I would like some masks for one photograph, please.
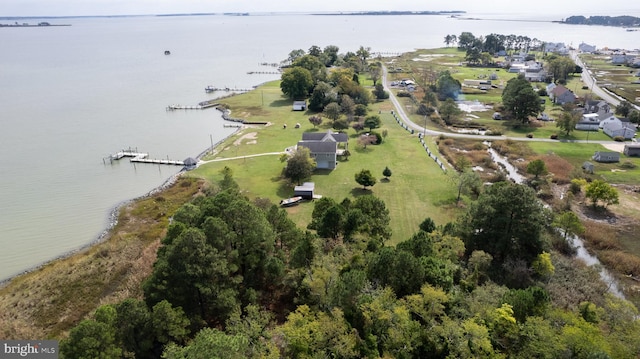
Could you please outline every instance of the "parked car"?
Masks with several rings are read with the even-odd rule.
[[[497,112],[494,112],[494,114],[492,116],[493,119],[496,120],[502,120],[502,116],[501,113]]]

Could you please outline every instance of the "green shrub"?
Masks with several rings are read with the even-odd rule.
[[[627,169],[633,169],[637,167],[637,165],[632,162],[627,160],[619,165],[620,168]]]
[[[612,139],[615,141],[620,142],[624,142],[624,137],[620,136],[616,136]]]
[[[382,143],[383,139],[383,137],[380,133],[373,131],[371,131],[370,134],[376,136],[376,140],[377,139],[375,144],[377,145]]]

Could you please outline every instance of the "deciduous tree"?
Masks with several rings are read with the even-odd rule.
[[[334,122],[339,118],[340,118],[341,112],[341,108],[339,104],[335,102],[330,103],[324,107],[323,114]]]
[[[619,198],[618,191],[609,184],[601,180],[595,180],[587,184],[585,191],[585,196],[591,200],[594,208],[598,206],[598,203],[602,202],[605,208],[609,205],[619,203]]]
[[[322,123],[322,119],[321,116],[317,115],[314,115],[309,117],[309,121],[314,127],[315,128]]]
[[[527,173],[534,175],[536,180],[540,175],[544,175],[547,174],[547,170],[545,162],[541,159],[536,159],[531,161],[530,161],[527,166]]]
[[[462,112],[458,106],[452,98],[447,98],[446,101],[442,102],[439,107],[439,113],[441,117],[447,125],[451,125],[452,123]]]
[[[369,170],[364,170],[364,169],[357,173],[356,172],[355,178],[356,182],[361,185],[366,189],[366,188],[374,185],[377,181],[375,177],[373,176]]]
[[[310,150],[304,146],[300,146],[287,161],[287,164],[284,170],[284,176],[294,183],[300,184],[305,179],[311,176],[316,167],[316,163],[310,154]]]
[[[556,126],[565,132],[567,136],[573,131],[574,131],[575,127],[579,120],[580,116],[579,114],[575,114],[569,111],[564,111],[559,117],[556,122]]]
[[[502,99],[505,109],[510,112],[515,119],[525,123],[529,122],[529,116],[535,116],[543,110],[539,95],[534,90],[530,83],[521,74],[519,76],[508,81],[506,86],[502,94]]]
[[[556,217],[553,222],[553,226],[557,227],[562,231],[564,239],[571,235],[580,235],[584,233],[585,229],[580,220],[578,216],[574,212],[566,211]]]
[[[280,88],[284,94],[293,99],[301,99],[306,98],[313,87],[314,82],[310,71],[304,68],[296,66],[285,70],[281,77]]]

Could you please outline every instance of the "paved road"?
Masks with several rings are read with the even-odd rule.
[[[383,86],[390,96],[390,100],[396,109],[396,112],[408,126],[418,132],[424,133],[426,135],[436,136],[443,135],[455,138],[467,138],[491,141],[496,140],[504,140],[509,139],[517,141],[550,142],[576,142],[604,144],[619,143],[614,141],[603,141],[571,140],[555,140],[548,138],[533,138],[521,137],[499,136],[492,136],[456,133],[431,130],[425,127],[426,125],[426,119],[425,122],[425,126],[419,125],[413,122],[405,112],[403,107],[398,100],[387,84],[388,69],[383,64],[382,69],[382,82]]]
[[[592,92],[610,104],[614,106],[618,106],[624,99],[617,95],[612,93],[605,89],[598,86],[597,80],[591,70],[589,70],[588,65],[583,62],[578,55],[578,53],[575,49],[570,52],[570,56],[577,65],[583,68],[583,72],[581,73],[581,77],[584,84],[590,88]],[[633,104],[631,104],[635,109],[640,111],[640,107]]]

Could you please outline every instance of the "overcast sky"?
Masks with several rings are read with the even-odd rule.
[[[623,15],[640,16],[640,4],[635,0],[593,0],[571,1],[543,0],[526,1],[520,0],[426,0],[254,0],[0,0],[0,16],[62,16],[95,15],[125,15],[205,12],[206,13],[234,12],[294,12],[327,11],[399,10],[428,10],[432,11],[447,10],[459,10],[475,13],[523,13],[525,8],[534,15],[546,14],[595,15]]]

